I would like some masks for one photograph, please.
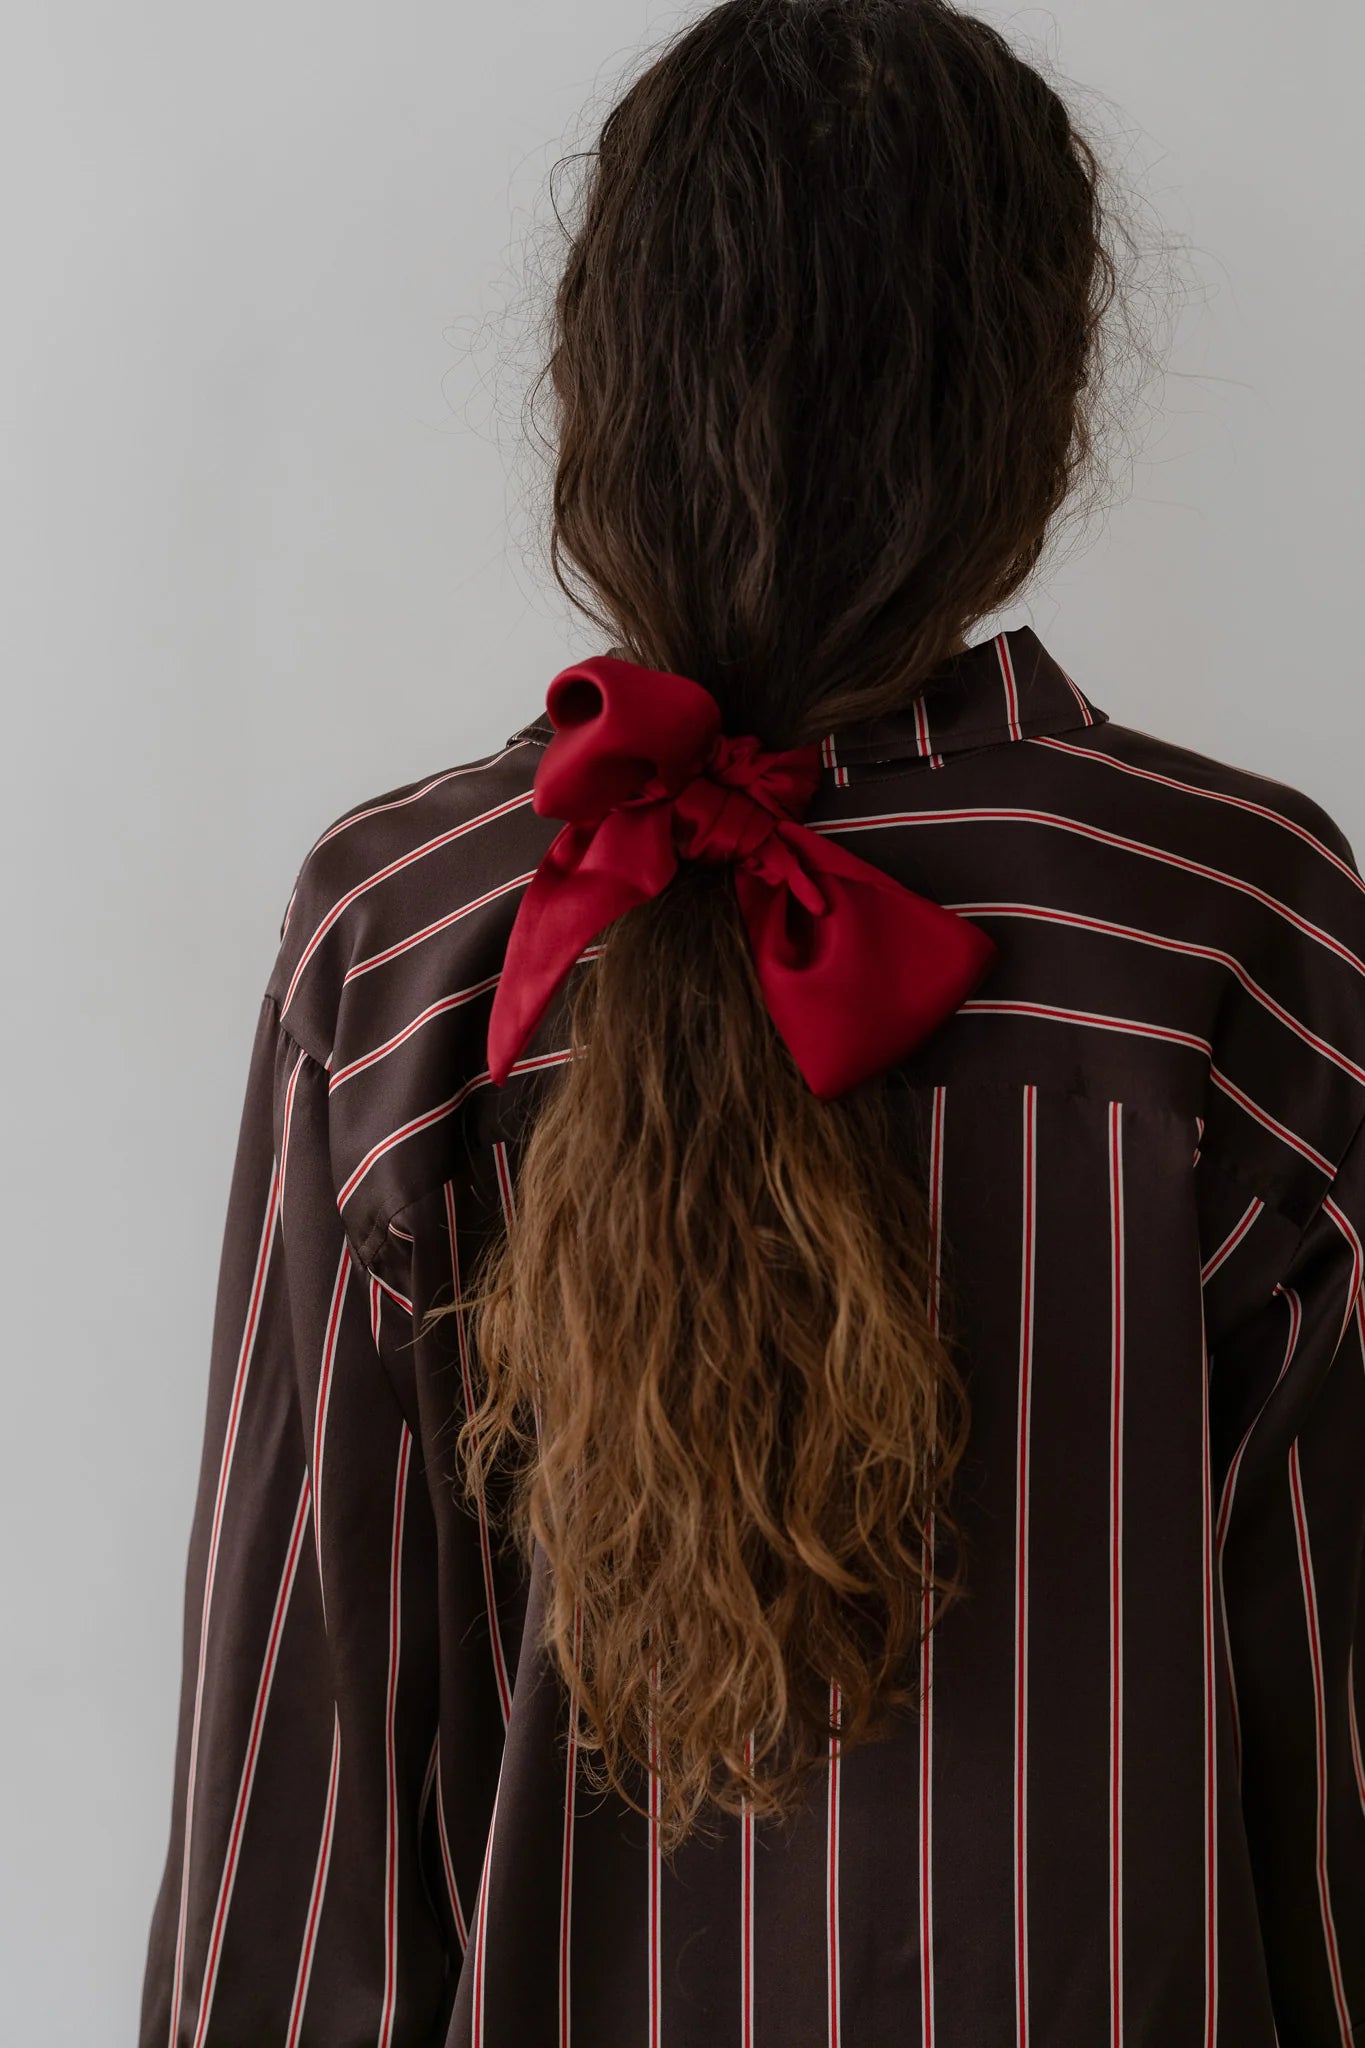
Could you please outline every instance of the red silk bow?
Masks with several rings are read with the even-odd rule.
[[[753,736],[725,736],[717,699],[691,679],[603,655],[565,669],[550,683],[545,704],[555,730],[533,780],[536,813],[567,821],[538,864],[514,919],[488,1026],[488,1072],[501,1085],[556,989],[588,944],[622,912],[661,893],[684,858],[735,862],[734,884],[764,997],[774,1024],[815,1094],[832,1098],[899,1061],[961,1004],[994,958],[994,944],[982,931],[796,821],[815,793],[820,773],[819,744],[768,753]]]

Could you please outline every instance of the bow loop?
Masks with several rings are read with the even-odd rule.
[[[589,824],[621,804],[641,797],[670,799],[700,768],[720,732],[721,710],[710,693],[686,677],[666,676],[668,688],[655,691],[628,688],[618,670],[638,676],[654,674],[610,657],[598,657],[562,671],[548,687],[546,707],[556,730],[535,777],[533,806],[540,815]]]
[[[615,917],[662,892],[684,858],[733,864],[736,896],[772,1021],[815,1094],[832,1098],[899,1061],[960,1005],[987,969],[996,951],[986,934],[800,822],[820,782],[819,746],[767,751],[753,735],[725,735],[716,699],[690,679],[602,656],[560,672],[545,700],[555,731],[534,779],[535,811],[565,821],[527,887],[512,928],[489,1022],[489,1074],[501,1085],[556,988],[586,947]]]

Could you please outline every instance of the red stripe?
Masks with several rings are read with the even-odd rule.
[[[273,1161],[260,1239],[243,1334],[233,1380],[210,1531],[198,1647],[195,1692],[189,1747],[184,1814],[181,1885],[167,2048],[180,2048],[180,2021],[182,2004],[193,1818],[208,1633],[226,1495],[240,1425],[243,1400],[260,1321],[263,1296],[279,1211],[280,1173],[278,1161]],[[300,1053],[294,1072],[306,1056]]]
[[[968,918],[1019,917],[1112,936],[1147,945],[1185,957],[1203,959],[1226,969],[1252,998],[1306,1044],[1364,1086],[1365,1068],[1304,1024],[1265,990],[1234,956],[1217,947],[1173,938],[1110,920],[1029,904],[952,902],[942,906]]]
[[[1211,1065],[1209,1076],[1211,1082],[1263,1126],[1319,1170],[1330,1177],[1335,1172],[1334,1163],[1310,1143],[1293,1132],[1270,1113],[1255,1103],[1249,1096],[1218,1069]]]
[[[559,1926],[559,2048],[569,2048],[571,2033],[571,1947],[574,1828],[577,1770],[577,1711],[570,1702],[564,1798],[564,1820],[561,1859],[561,1892]],[[573,1651],[575,1663],[580,1664],[582,1655],[583,1623],[581,1605],[575,1602]]]
[[[343,977],[343,987],[348,987],[354,981],[389,964],[498,899],[528,884],[535,870],[529,870],[494,887],[375,954],[357,960],[348,967]]]
[[[265,1717],[277,1665],[281,1639],[307,1528],[311,1502],[310,1481],[305,1469],[261,1670],[207,1952],[205,1972],[192,2048],[203,2048],[210,2019],[229,1908],[240,1857],[242,1839],[259,1756]]]
[[[315,1412],[312,1447],[313,1521],[318,1569],[319,1588],[324,1625],[326,1621],[325,1584],[322,1553],[322,1489],[327,1423],[344,1302],[352,1267],[348,1245],[343,1244],[333,1287],[324,1339]]]
[[[1365,891],[1365,882],[1355,869],[1304,827],[1272,808],[1230,793],[1204,787],[1120,760],[1097,747],[1084,747],[1052,736],[1036,738],[1032,743],[1052,748],[1086,760],[1102,763],[1118,771],[1198,797],[1222,803],[1265,819],[1310,846],[1359,890]]]
[[[305,1926],[304,1937],[291,2007],[285,2048],[297,2048],[313,1963],[334,1838],[340,1761],[340,1735],[339,1714],[334,1706],[333,1742],[321,1837]]]
[[[1255,1120],[1319,1170],[1330,1176],[1335,1171],[1331,1160],[1252,1100],[1243,1090],[1212,1064],[1212,1049],[1208,1040],[1194,1034],[1140,1020],[1107,1016],[1060,1006],[1018,999],[991,1001],[972,997],[959,1006],[962,1014],[1026,1015],[1046,1021],[1074,1023],[1091,1028],[1130,1034],[1188,1047],[1205,1055],[1209,1060],[1209,1080]]]
[[[471,2024],[471,2048],[485,2048],[485,2015],[488,1897],[497,1815],[502,1785],[502,1765],[491,1813],[475,1910],[473,1990]],[[505,1765],[506,1752],[504,1748],[503,1761]]]
[[[1258,1197],[1252,1199],[1244,1213],[1225,1239],[1201,1269],[1201,1284],[1206,1284],[1221,1267],[1245,1238],[1264,1208],[1263,1200]]]
[[[362,1159],[339,1191],[337,1198],[338,1209],[342,1210],[377,1163],[399,1144],[450,1116],[478,1089],[491,1085],[491,1078],[486,1069],[463,1084],[451,1097],[431,1110],[420,1113],[376,1143]],[[564,1063],[572,1056],[568,1048],[560,1048],[548,1053],[517,1059],[509,1071],[510,1075],[542,1071]]]
[[[1296,1291],[1278,1286],[1274,1291],[1287,1301],[1290,1313],[1289,1333],[1284,1357],[1275,1383],[1239,1442],[1229,1468],[1219,1505],[1215,1531],[1215,1544],[1221,1593],[1223,1582],[1223,1556],[1228,1523],[1241,1464],[1250,1437],[1285,1374],[1294,1355],[1302,1320],[1301,1304]],[[1234,1769],[1240,1786],[1241,1778],[1241,1741],[1240,1718],[1236,1684],[1236,1668],[1232,1650],[1226,1598],[1222,1600],[1225,1667],[1229,1696]]]
[[[488,1619],[495,1680],[504,1727],[510,1718],[510,1685],[501,1636],[494,1575],[492,1546],[486,1502],[481,1492],[476,1505],[486,1611]],[[449,1239],[456,1332],[465,1414],[472,1415],[476,1406],[462,1296],[457,1224],[454,1206],[453,1183],[447,1182],[444,1188],[445,1214]],[[473,1445],[477,1449],[477,1433]]]
[[[1329,1884],[1327,1834],[1327,1748],[1325,1691],[1317,1598],[1304,1500],[1298,1444],[1294,1441],[1289,1451],[1289,1474],[1313,1682],[1316,1783],[1316,1878],[1325,1949],[1342,2047],[1349,2048],[1356,2038],[1347,2004]]]
[[[373,1288],[375,1288],[409,1316],[413,1315],[413,1302],[375,1272],[370,1275]]]
[[[1002,632],[994,638],[1005,691],[1008,733],[1011,740],[1018,740],[1022,737],[1019,699],[1011,652],[1006,634]]]
[[[1203,1606],[1205,1834],[1205,1934],[1206,1956],[1205,2048],[1216,2048],[1219,1962],[1218,1955],[1216,1692],[1214,1658],[1213,1541],[1211,1491],[1211,1442],[1209,1396],[1209,1363],[1204,1333],[1201,1295],[1201,1426],[1202,1434],[1201,1487]]]
[[[661,2048],[661,1948],[660,1944],[661,1892],[661,1857],[660,1818],[661,1812],[660,1755],[652,1711],[648,1729],[649,1775],[649,1820],[647,1912],[648,2048]],[[658,1664],[651,1671],[652,1686],[658,1687]]]
[[[754,1908],[754,1816],[750,1805],[746,1800],[741,1819],[741,2048],[754,2048],[754,1967],[753,1944]],[[745,1743],[745,1762],[752,1769],[754,1758],[753,1739],[751,1735]]]
[[[281,1016],[289,1008],[304,972],[324,938],[349,906],[376,886],[424,858],[483,826],[530,804],[533,792],[529,790],[437,835],[393,860],[352,887],[327,912],[303,950],[280,1007]]]
[[[505,1229],[510,1233],[514,1227],[516,1218],[514,1188],[506,1141],[498,1140],[492,1146],[493,1159]],[[542,1406],[538,1389],[533,1394],[533,1409],[537,1441],[539,1443],[542,1430]]]
[[[371,804],[342,818],[325,830],[313,844],[309,855],[352,826],[391,811],[406,808],[419,801],[433,790],[456,778],[486,770],[506,758],[515,748],[509,745],[490,756],[439,773],[405,796]],[[533,743],[522,739],[516,745],[525,745]]]
[[[425,1832],[428,1814],[434,1792],[438,1762],[439,1724],[429,1754],[419,1802],[416,1826],[416,1834],[419,1845]],[[423,1853],[419,1847],[419,1866],[423,1859]],[[425,1871],[422,1871],[423,1881],[426,1890]],[[434,1904],[427,1892],[429,1903]]]
[[[457,1009],[495,988],[500,978],[500,973],[491,975],[426,1007],[402,1029],[380,1045],[338,1070],[333,1071],[329,1080],[329,1095],[358,1074],[371,1068],[411,1039],[416,1032],[432,1020]]]
[[[1083,723],[1088,726],[1094,725],[1095,720],[1088,701],[1068,673],[1063,668],[1061,672],[1081,711]]]
[[[1349,1218],[1329,1194],[1323,1201],[1323,1211],[1341,1232],[1351,1249],[1352,1265],[1347,1304],[1334,1353],[1344,1339],[1361,1294],[1362,1274],[1365,1269],[1365,1256],[1360,1238]]]
[[[440,1734],[438,1729],[437,1742],[437,1773],[436,1796],[439,1844],[451,1910],[458,1942],[463,1954],[467,1946],[467,1927],[459,1896],[449,1839],[442,1782],[442,1762],[440,1750]]]
[[[1257,885],[1212,866],[1132,838],[1055,813],[1025,807],[974,807],[958,809],[876,814],[864,817],[811,823],[809,829],[833,834],[905,826],[933,826],[966,823],[1027,823],[1068,832],[1202,877],[1257,901],[1365,976],[1365,962],[1329,933]]]
[[[840,1782],[841,1762],[837,1732],[842,1722],[842,1705],[840,1688],[832,1683],[830,1693],[831,1732],[828,1757],[827,1822],[827,1903],[826,1908],[828,2017],[828,2048],[841,2048],[841,1981],[839,1876],[840,1860]]]
[[[1076,1023],[1088,1027],[1152,1038],[1160,1041],[1184,1046],[1211,1058],[1212,1048],[1208,1040],[1196,1034],[1140,1020],[1105,1015],[1057,1005],[1018,999],[992,1001],[982,998],[970,998],[959,1007],[963,1012],[979,1014],[1026,1015],[1049,1021]]]
[[[932,1576],[935,1566],[935,1522],[932,1512],[926,1520],[922,1549],[922,1570],[924,1581],[921,1622],[919,1736],[919,1879],[922,2048],[934,2048],[935,1994],[933,1946],[932,1845],[932,1679],[933,1675]]]
[[[1019,1375],[1016,1462],[1014,1782],[1014,1866],[1016,2038],[1020,2048],[1026,2048],[1029,2037],[1027,1815],[1028,1745],[1028,1674],[1029,1476],[1036,1247],[1036,1087],[1026,1086],[1023,1092],[1023,1167]]]
[[[402,1426],[395,1485],[390,1584],[389,1659],[385,1722],[386,1768],[385,1947],[384,1991],[377,2048],[391,2048],[397,1996],[398,1801],[397,1796],[396,1715],[401,1635],[401,1567],[407,1478],[413,1438],[406,1424]]]
[[[1362,1744],[1357,1712],[1354,1670],[1354,1642],[1348,1652],[1347,1682],[1348,1720],[1353,1768],[1361,1806],[1365,1811],[1365,1759],[1362,1755]]]
[[[510,1230],[515,1222],[515,1203],[513,1181],[508,1159],[508,1148],[505,1141],[496,1141],[492,1147],[501,1206],[506,1227]]]
[[[913,709],[917,748],[921,757],[931,755],[933,751],[927,710],[922,696],[917,696],[914,701]]]
[[[1123,1773],[1123,1413],[1126,1324],[1125,1305],[1125,1259],[1122,1142],[1122,1104],[1111,1102],[1109,1110],[1109,1192],[1111,1243],[1111,1420],[1110,1443],[1110,1812],[1110,2038],[1113,2048],[1120,2048],[1123,2038],[1123,1816],[1122,1795]]]
[[[280,1208],[283,1213],[294,1104],[297,1088],[304,1061],[302,1053],[290,1071],[285,1091],[278,1156],[280,1161],[280,1181],[279,1198]]]
[[[932,1513],[926,1521],[922,1552],[923,1594],[921,1628],[919,1724],[919,1873],[922,2048],[933,2048],[935,2020],[932,1833],[933,1675],[932,1589],[935,1564],[935,1527]],[[946,1091],[941,1085],[933,1091],[928,1198],[930,1246],[928,1315],[932,1331],[940,1327],[943,1179]]]

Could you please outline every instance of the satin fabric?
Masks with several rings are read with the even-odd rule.
[[[834,1098],[900,1061],[960,1006],[988,969],[996,948],[981,930],[800,823],[820,779],[820,749],[815,743],[782,751],[764,750],[753,735],[726,735],[717,699],[692,679],[603,655],[569,667],[550,682],[545,706],[555,730],[533,780],[535,811],[566,822],[540,862],[518,909],[490,1016],[487,1066],[500,1086],[562,980],[584,950],[617,916],[666,889],[684,859],[733,864],[737,901],[771,1019],[814,1094]]]

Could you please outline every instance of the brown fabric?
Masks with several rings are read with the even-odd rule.
[[[185,1600],[185,1663],[168,1857],[150,1931],[141,2048],[466,2048],[1002,2048],[1272,2048],[1340,2048],[1365,2026],[1365,1773],[1361,1759],[1365,1413],[1361,1238],[1365,1218],[1365,891],[1341,832],[1302,794],[1107,722],[1025,627],[947,663],[919,710],[830,736],[811,823],[990,930],[1001,958],[974,1000],[892,1078],[898,1129],[923,1171],[975,1420],[960,1491],[972,1590],[926,1645],[927,1706],[886,1743],[833,1759],[789,1833],[728,1822],[662,1864],[647,1821],[583,1791],[566,1756],[564,1698],[532,1647],[541,1589],[453,1496],[453,1434],[471,1377],[453,1317],[416,1343],[413,1321],[467,1275],[484,1233],[514,1219],[518,1127],[563,1054],[561,1000],[501,1092],[483,1070],[487,1006],[522,887],[557,827],[529,807],[545,726],[533,719],[500,752],[355,807],[304,858],[256,1029],[223,1252]]]

